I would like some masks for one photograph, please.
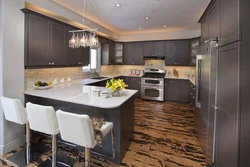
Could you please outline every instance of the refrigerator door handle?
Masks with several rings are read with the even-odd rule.
[[[216,134],[217,130],[216,132],[217,124],[217,112],[219,108],[220,107],[214,106],[214,113],[215,111],[214,116],[214,129],[213,144],[213,156],[212,161],[213,165],[215,162],[216,148]]]

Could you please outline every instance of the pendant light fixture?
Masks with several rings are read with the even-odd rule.
[[[98,37],[96,35],[96,31],[99,29],[85,29],[83,30],[78,30],[68,31],[73,34],[72,35],[71,39],[69,41],[69,47],[72,48],[76,48],[85,47],[83,48],[90,47],[98,47],[99,43]],[[84,14],[85,10],[85,0],[83,0],[84,4],[83,13],[83,24],[84,26],[84,22],[85,16]]]

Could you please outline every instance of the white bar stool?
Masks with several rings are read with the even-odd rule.
[[[90,167],[91,163],[90,149],[95,147],[97,144],[94,133],[92,122],[88,115],[82,115],[70,113],[59,110],[56,113],[57,118],[60,130],[60,134],[63,140],[85,147],[85,167]],[[100,130],[101,130],[104,136],[108,134],[111,130],[113,158],[115,157],[114,138],[113,122],[104,122],[106,123],[102,126]]]
[[[24,125],[26,124],[26,164],[27,166],[30,162],[30,131],[29,124],[26,111],[22,103],[19,99],[15,99],[7,98],[2,96],[1,98],[1,102],[5,119],[11,122],[13,122],[17,124]]]
[[[52,167],[56,167],[57,159],[56,161],[57,147],[57,136],[56,136],[59,132],[58,124],[57,122],[56,113],[53,107],[49,106],[45,106],[29,103],[27,103],[26,106],[28,116],[30,124],[30,129],[47,134],[52,135]]]

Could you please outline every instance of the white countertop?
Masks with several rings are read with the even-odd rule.
[[[24,92],[25,95],[29,95],[39,97],[62,101],[79,104],[106,109],[115,108],[119,107],[129,99],[135,94],[139,91],[135,90],[126,90],[122,91],[122,96],[120,97],[112,97],[105,99],[104,99],[100,97],[96,97],[92,94],[95,89],[106,90],[110,91],[111,90],[103,87],[91,86],[84,85],[100,81],[102,80],[85,79],[83,80],[77,80],[70,83],[55,85],[51,88],[46,90],[36,90],[32,88],[28,89]]]

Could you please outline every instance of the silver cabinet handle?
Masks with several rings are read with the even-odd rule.
[[[54,65],[54,62],[50,63],[53,65]]]
[[[48,64],[51,65],[51,63]]]

